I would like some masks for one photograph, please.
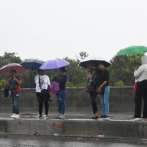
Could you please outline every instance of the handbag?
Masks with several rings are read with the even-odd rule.
[[[104,95],[105,90],[105,86],[102,87],[100,92],[97,91],[97,95],[98,94]],[[95,89],[98,90],[99,86]]]
[[[137,87],[137,83],[134,83],[133,90],[136,91]]]
[[[54,80],[50,86],[50,91],[53,93],[58,93],[60,90],[60,83],[55,81]],[[64,75],[60,78],[59,77],[58,75],[57,80],[59,78],[60,79],[61,79],[65,76]]]
[[[95,92],[95,86],[93,85],[88,85],[86,88],[86,92]]]
[[[8,86],[10,90],[16,89],[18,85],[15,79],[11,79],[10,81],[9,79]]]
[[[48,89],[41,89],[40,80],[40,75],[39,78],[39,86],[41,90],[40,96],[43,97],[47,97],[49,102],[52,102],[53,100],[51,96],[50,96],[48,92],[49,92]]]
[[[4,89],[4,96],[7,97],[8,97],[9,89],[7,85]]]

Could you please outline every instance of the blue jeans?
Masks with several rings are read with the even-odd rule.
[[[63,114],[65,113],[65,106],[66,108],[65,103],[66,90],[64,89],[65,90],[60,90],[59,93],[56,94],[57,104],[58,102],[58,113]]]
[[[12,107],[12,113],[19,114],[19,103],[20,95],[22,95],[18,92],[11,92],[10,99]]]
[[[103,115],[109,115],[109,96],[110,88],[111,87],[107,86],[106,85],[104,95],[101,95],[100,93],[100,98],[102,106]]]

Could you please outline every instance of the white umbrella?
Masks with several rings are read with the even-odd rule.
[[[102,63],[100,64],[102,64],[106,67],[108,67],[112,64],[110,62],[99,56],[89,56],[87,57],[80,62],[79,66],[81,66],[85,68],[87,68],[87,63],[93,63],[95,67],[96,66],[97,68],[98,64]]]

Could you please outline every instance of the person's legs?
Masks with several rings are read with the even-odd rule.
[[[102,107],[103,115],[105,115],[105,110],[104,99],[104,95],[100,94],[100,98]]]
[[[39,115],[42,116],[42,112],[43,104],[43,100],[40,96],[40,93],[37,93],[37,97],[39,105]]]
[[[60,90],[59,93],[56,94],[56,98],[58,105],[58,113],[61,114],[61,104],[59,100],[59,96]]]
[[[108,116],[109,114],[109,97],[110,87],[108,86],[105,87],[104,98],[104,103],[105,115]]]
[[[15,111],[14,100],[14,93],[11,93],[10,98],[11,103],[12,107],[12,112],[14,115]]]
[[[137,118],[141,118],[141,109],[142,99],[143,93],[142,88],[143,90],[142,86],[142,82],[138,82],[137,85],[137,87],[135,95],[135,112],[134,117]]]
[[[65,103],[66,90],[60,90],[59,96],[59,100],[61,105],[61,112],[63,116],[65,112],[65,106],[66,108]]]
[[[143,96],[144,104],[143,117],[143,118],[147,118],[147,81],[146,79],[143,83],[143,88],[144,86],[143,92]]]
[[[49,107],[48,97],[44,97],[43,99],[45,107],[45,114],[47,117],[48,113]]]
[[[97,105],[95,99],[97,95],[97,93],[95,92],[91,93],[90,92],[91,101],[93,112],[95,116],[99,117]]]
[[[22,94],[18,93],[14,93],[14,100],[15,112],[17,114],[19,114],[19,103],[20,95]]]

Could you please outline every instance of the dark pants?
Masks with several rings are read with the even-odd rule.
[[[92,92],[91,94],[90,92],[91,102],[94,115],[98,110],[97,105],[95,99],[97,95],[97,93],[96,92]]]
[[[141,118],[141,111],[142,97],[144,101],[144,103],[143,118],[147,118],[147,80],[145,80],[137,83],[137,87],[135,97],[135,112],[134,117],[139,118]]]
[[[37,97],[39,105],[39,114],[42,116],[43,103],[44,101],[45,109],[45,114],[48,115],[49,106],[48,97],[44,97],[40,96],[40,93],[37,93]]]

